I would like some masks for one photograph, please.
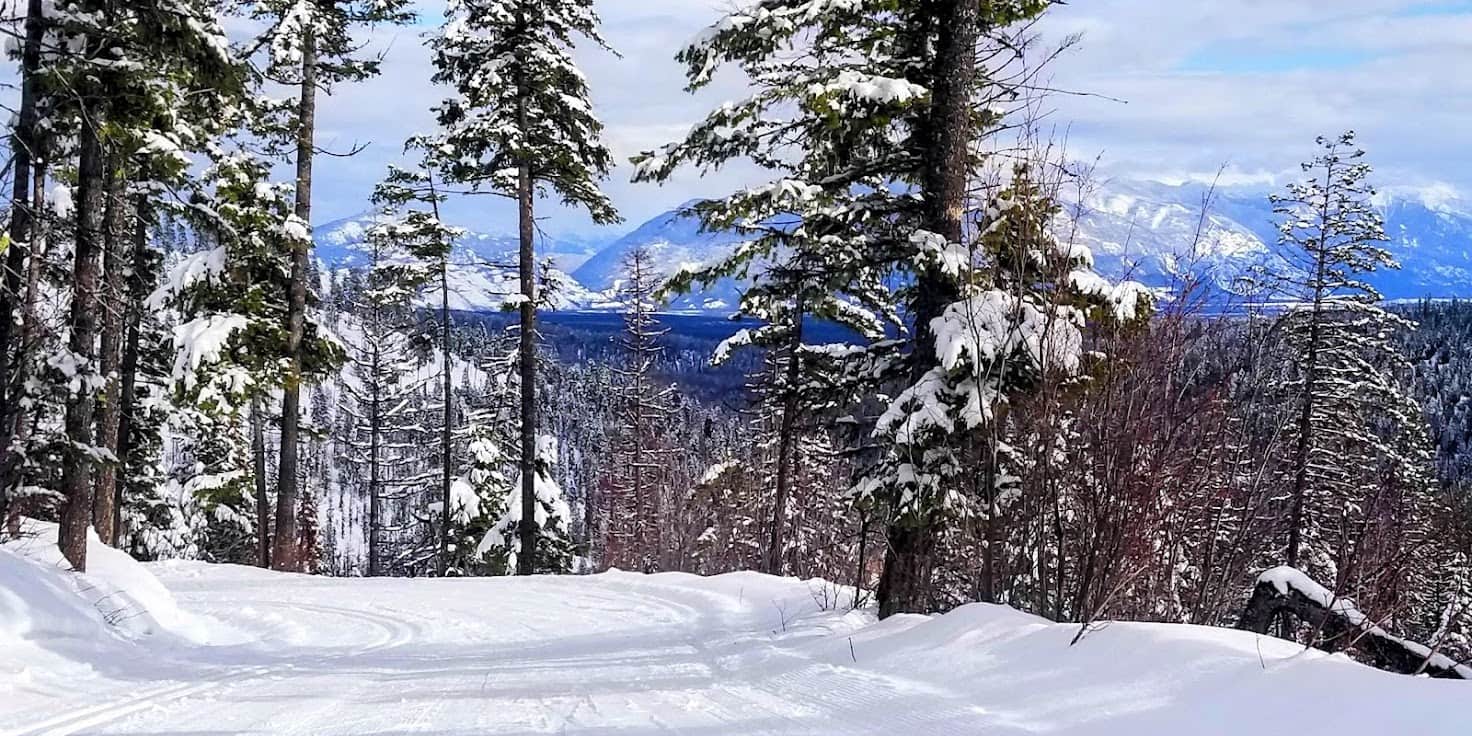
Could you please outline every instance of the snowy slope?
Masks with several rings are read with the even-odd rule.
[[[824,605],[841,597],[833,586],[741,573],[706,579],[678,574],[647,576],[616,572],[590,577],[429,580],[325,579],[197,563],[167,563],[152,569],[184,607],[221,619],[253,639],[246,644],[166,650],[144,657],[100,651],[96,662],[73,662],[62,680],[55,657],[0,669],[0,734],[368,733],[692,735],[825,734],[1097,734],[1101,736],[1204,734],[1464,734],[1472,731],[1472,684],[1394,676],[1277,640],[1226,630],[1151,624],[1107,624],[1069,647],[1078,627],[1054,624],[1001,607],[974,604],[940,617],[901,616],[876,624],[870,615]]]
[[[1190,187],[1170,187],[1144,182],[1115,181],[1068,204],[1059,222],[1062,237],[1072,233],[1074,239],[1092,250],[1100,273],[1117,278],[1130,278],[1154,287],[1176,287],[1189,278],[1201,280],[1218,289],[1228,289],[1254,265],[1273,262],[1267,237],[1222,211],[1219,201],[1203,219],[1202,202],[1205,191]],[[1259,218],[1267,229],[1271,229],[1271,209],[1265,195],[1241,193],[1241,205],[1260,200],[1265,208],[1259,213],[1243,206],[1240,214],[1255,224]]]

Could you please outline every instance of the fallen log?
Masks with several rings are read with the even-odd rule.
[[[1326,651],[1341,651],[1352,647],[1378,668],[1404,674],[1424,674],[1436,678],[1472,680],[1472,668],[1426,646],[1391,634],[1360,612],[1351,600],[1337,596],[1294,567],[1277,567],[1261,574],[1237,627],[1266,635],[1274,623],[1287,613],[1314,627],[1318,634],[1315,646]]]

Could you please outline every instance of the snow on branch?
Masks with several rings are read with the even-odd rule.
[[[1405,674],[1426,674],[1432,677],[1451,679],[1472,679],[1472,666],[1459,662],[1424,645],[1391,634],[1359,610],[1351,599],[1338,596],[1296,568],[1282,566],[1265,571],[1260,577],[1237,628],[1265,634],[1282,615],[1290,614],[1315,627],[1319,632],[1317,644],[1322,648],[1346,649],[1352,647],[1364,654],[1375,667]]]

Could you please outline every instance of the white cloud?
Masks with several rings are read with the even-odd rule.
[[[1235,172],[1290,172],[1295,163],[1311,155],[1314,136],[1356,129],[1382,184],[1417,185],[1439,180],[1465,187],[1472,147],[1459,132],[1472,112],[1472,80],[1455,71],[1472,66],[1472,49],[1464,42],[1472,27],[1472,3],[1463,12],[1415,13],[1430,4],[1408,0],[1339,0],[1335,2],[1263,2],[1256,0],[1100,0],[1057,7],[1043,28],[1048,39],[1082,31],[1083,42],[1052,69],[1055,84],[1068,89],[1123,99],[1126,104],[1091,97],[1058,97],[1054,119],[1071,122],[1070,139],[1073,154],[1088,158],[1101,152],[1105,169],[1130,175],[1214,171],[1225,163]]]
[[[1226,184],[1276,185],[1312,152],[1313,137],[1354,127],[1371,156],[1381,186],[1441,183],[1466,190],[1472,165],[1472,145],[1460,131],[1472,114],[1472,78],[1458,72],[1472,67],[1472,10],[1425,15],[1412,12],[1428,3],[1403,0],[1092,0],[1058,6],[1040,28],[1047,39],[1082,32],[1083,42],[1051,69],[1052,86],[1126,100],[1125,104],[1096,97],[1058,96],[1048,123],[1067,129],[1071,154],[1088,160],[1100,155],[1104,171],[1118,176],[1146,176],[1173,182],[1210,180],[1224,164]],[[584,48],[578,54],[592,85],[595,105],[608,126],[606,140],[620,159],[678,137],[712,105],[743,94],[739,82],[727,78],[713,91],[689,96],[674,54],[732,0],[598,0],[606,36],[623,58]],[[322,106],[320,144],[340,150],[370,140],[370,149],[351,159],[323,158],[318,177],[319,221],[363,210],[372,185],[406,136],[433,123],[428,110],[441,94],[429,85],[429,56],[418,34],[437,23],[440,4],[428,2],[425,27],[377,31],[375,43],[388,51],[383,77],[339,91]],[[757,179],[759,173],[745,167],[704,177],[689,171],[663,187],[628,184],[629,166],[617,169],[606,187],[633,225],[692,197],[716,195]],[[461,203],[451,211],[478,228],[509,224],[513,212],[497,201]],[[586,219],[546,206],[549,232],[587,230]]]

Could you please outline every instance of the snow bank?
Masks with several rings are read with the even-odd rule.
[[[73,574],[56,544],[58,528],[55,524],[24,520],[21,538],[1,546],[0,571],[0,619],[29,622],[13,627],[0,621],[0,629],[14,636],[59,635],[93,635],[99,622],[128,638],[167,634],[195,643],[207,643],[210,637],[206,622],[182,610],[168,590],[146,568],[125,553],[101,543],[94,531],[89,529],[87,574]]]
[[[52,638],[81,638],[106,635],[106,626],[101,613],[78,589],[79,578],[53,566],[44,565],[0,546],[0,643],[0,648],[8,648],[21,640]]]
[[[938,616],[900,615],[878,622],[868,610],[848,610],[849,600],[831,593],[852,590],[820,581],[781,580],[749,572],[703,579],[679,574],[641,576],[614,572],[618,584],[634,591],[658,588],[666,595],[699,593],[709,599],[700,609],[723,612],[728,620],[746,615],[770,645],[754,646],[749,638],[708,636],[705,644],[729,675],[765,683],[765,689],[833,706],[870,712],[877,723],[898,708],[912,725],[931,720],[916,733],[1079,734],[1323,734],[1472,733],[1472,686],[1462,682],[1396,675],[1287,641],[1232,629],[1172,624],[1100,622],[1073,644],[1081,625],[1056,623],[1003,606],[975,603]],[[852,699],[838,694],[849,688],[864,689]]]
[[[901,615],[878,622],[867,609],[851,610],[851,588],[815,580],[782,579],[749,572],[703,578],[681,573],[438,579],[336,579],[176,561],[150,568],[190,604],[258,637],[239,647],[157,647],[158,638],[49,642],[46,650],[13,657],[0,627],[0,726],[22,725],[23,733],[177,733],[181,732],[354,734],[414,731],[465,734],[756,734],[1065,736],[1420,735],[1464,736],[1472,732],[1472,687],[1463,682],[1394,675],[1288,642],[1235,630],[1164,624],[1108,623],[1093,627],[1074,644],[1079,625],[1054,623],[1001,606],[973,604],[940,616]],[[6,549],[0,552],[0,621],[29,638],[45,615],[59,615],[82,629],[104,627],[95,608],[71,586],[83,578]],[[24,625],[7,622],[17,606],[28,607]]]

